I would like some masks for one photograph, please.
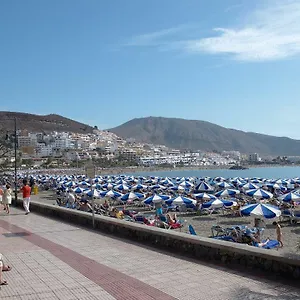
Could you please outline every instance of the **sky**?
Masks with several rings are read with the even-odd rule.
[[[134,118],[153,116],[172,117],[208,121],[225,127],[300,139],[300,98],[299,72],[300,68],[300,0],[100,0],[10,0],[0,2],[0,110],[44,114],[56,113],[104,129],[115,127]]]

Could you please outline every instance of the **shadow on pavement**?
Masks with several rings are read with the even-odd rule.
[[[242,288],[234,292],[232,299],[239,300],[298,300],[300,299],[300,295],[299,293],[291,292],[278,293],[278,295],[269,294],[265,292],[254,292],[249,289],[245,288]]]

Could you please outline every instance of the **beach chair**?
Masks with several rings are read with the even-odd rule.
[[[135,222],[144,224],[145,222],[145,217],[142,215],[135,215],[133,218]]]
[[[197,235],[192,225],[191,224],[188,226],[189,232],[192,236],[193,235]]]
[[[290,220],[291,224],[297,224],[300,220],[300,211],[293,211],[291,212],[291,216]]]
[[[221,226],[217,225],[215,225],[211,227],[212,237],[225,236],[227,235],[226,229],[225,231]]]

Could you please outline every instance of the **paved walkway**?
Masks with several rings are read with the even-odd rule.
[[[4,272],[4,277],[8,282],[9,286],[2,286],[0,293],[0,299],[79,299],[86,300],[90,299],[147,300],[195,299],[199,300],[206,299],[244,299],[300,299],[300,291],[282,284],[270,282],[262,278],[254,278],[213,266],[165,254],[139,245],[84,229],[34,214],[24,215],[23,210],[13,209],[11,215],[7,216],[4,212],[0,212],[0,250],[6,261],[14,268],[9,272]]]

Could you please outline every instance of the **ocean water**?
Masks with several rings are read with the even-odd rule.
[[[143,176],[148,176],[175,177],[203,177],[207,176],[212,177],[221,176],[226,178],[233,177],[259,177],[271,179],[287,178],[291,178],[300,177],[300,167],[265,167],[263,168],[252,168],[245,170],[232,170],[224,169],[202,170],[181,170],[163,171],[147,172],[143,172],[128,174],[126,175]]]

